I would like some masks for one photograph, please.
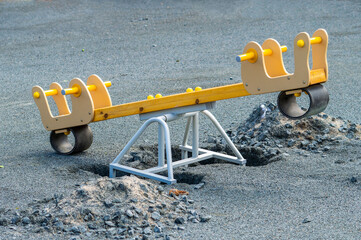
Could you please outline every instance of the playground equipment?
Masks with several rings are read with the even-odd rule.
[[[281,46],[275,39],[268,39],[261,45],[255,42],[249,42],[245,47],[242,54],[235,59],[241,63],[241,75],[243,82],[229,85],[205,89],[198,87],[194,90],[190,88],[183,93],[167,96],[158,94],[154,97],[150,94],[146,100],[117,105],[113,106],[107,88],[111,86],[111,82],[103,82],[97,75],[91,75],[85,85],[81,80],[76,78],[70,81],[69,88],[64,89],[57,83],[52,83],[49,90],[44,91],[41,87],[36,86],[32,88],[33,97],[39,109],[44,127],[51,132],[50,137],[50,143],[54,150],[61,154],[71,154],[88,149],[92,143],[93,135],[88,125],[90,123],[138,114],[145,122],[142,126],[110,165],[110,177],[115,177],[117,170],[126,172],[162,181],[170,184],[176,182],[173,176],[173,168],[179,166],[186,165],[212,158],[217,158],[243,165],[247,162],[239,152],[214,116],[208,111],[214,107],[216,101],[233,98],[275,92],[280,92],[277,103],[281,113],[292,119],[297,119],[316,114],[324,110],[327,106],[329,98],[326,88],[321,84],[327,81],[328,77],[327,55],[328,35],[324,29],[318,29],[311,38],[306,32],[299,33],[294,40],[294,54],[295,70],[293,74],[286,72],[281,54],[287,50],[287,46]],[[135,169],[119,164],[122,158],[148,126],[153,123],[158,123],[158,166],[144,170]],[[214,125],[235,155],[231,156],[199,148],[199,113],[204,114]],[[180,146],[182,160],[172,162],[169,128],[167,122],[176,120],[186,116],[187,120],[183,142]],[[52,96],[57,106],[59,115],[53,117],[46,96]],[[305,109],[299,106],[297,99],[303,93],[309,97],[309,106]],[[71,95],[72,111],[70,112],[65,95]],[[192,146],[188,145],[188,140],[192,124]],[[312,45],[312,68],[310,70],[309,57]],[[74,144],[70,141],[68,136],[71,132],[74,136]],[[169,172],[167,176],[156,174],[165,171]]]

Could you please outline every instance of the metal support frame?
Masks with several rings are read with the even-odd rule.
[[[176,180],[173,175],[173,168],[181,166],[186,166],[190,164],[213,158],[215,158],[227,161],[241,165],[245,165],[246,161],[235,146],[215,117],[207,110],[213,108],[214,102],[210,103],[186,107],[177,108],[166,111],[157,112],[153,113],[140,115],[140,120],[147,120],[140,128],[110,165],[110,170],[109,177],[112,178],[116,176],[116,170],[121,171],[152,179],[170,184],[176,183]],[[120,164],[121,160],[131,147],[142,134],[148,126],[153,123],[158,123],[158,165],[155,167],[143,170],[137,169]],[[213,124],[225,140],[235,156],[232,156],[215,152],[208,150],[199,148],[199,113],[204,114]],[[188,118],[185,130],[183,141],[180,146],[181,152],[181,160],[172,162],[170,134],[167,122],[176,120],[183,117]],[[188,145],[188,141],[191,125],[192,123],[192,146]],[[167,171],[167,177],[156,173]],[[191,153],[192,157],[188,157],[188,153]]]

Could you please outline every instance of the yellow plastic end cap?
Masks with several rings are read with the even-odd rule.
[[[147,98],[147,100],[154,99],[154,96],[152,95],[148,95]]]
[[[112,85],[113,84],[109,81],[105,82],[104,83],[106,87],[111,87]]]
[[[160,94],[156,94],[155,98],[161,98],[163,96]]]
[[[301,95],[301,93],[295,93],[294,96],[296,97],[300,97]]]
[[[198,86],[198,87],[195,88],[195,91],[201,91],[202,89],[202,88]]]
[[[186,92],[190,93],[188,92],[193,92],[193,89],[192,88],[188,88],[187,87]]]
[[[40,93],[38,92],[34,92],[33,96],[35,97],[33,98],[39,98],[40,97]]]
[[[301,48],[303,47],[305,43],[303,43],[305,42],[301,39],[297,41],[297,46]]]

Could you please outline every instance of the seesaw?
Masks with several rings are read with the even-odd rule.
[[[275,39],[268,39],[261,45],[255,42],[249,42],[245,47],[242,54],[235,59],[241,63],[241,75],[243,82],[229,85],[205,89],[198,87],[194,89],[188,88],[186,92],[173,95],[165,96],[158,94],[154,97],[150,94],[146,100],[117,105],[113,106],[107,88],[111,86],[111,82],[104,82],[96,75],[91,75],[88,79],[86,84],[77,78],[70,81],[69,88],[64,89],[57,83],[52,83],[49,90],[44,91],[41,87],[36,86],[32,89],[33,97],[38,107],[45,129],[51,131],[50,138],[51,145],[55,151],[61,154],[71,154],[83,151],[89,148],[92,144],[93,136],[88,124],[101,121],[138,114],[141,120],[145,122],[142,126],[110,165],[110,177],[115,177],[117,170],[134,174],[168,183],[174,183],[173,172],[174,167],[182,166],[212,158],[217,158],[242,165],[247,163],[214,116],[208,111],[214,107],[216,101],[227,99],[274,92],[280,92],[277,102],[281,113],[292,119],[297,119],[317,114],[326,108],[330,97],[325,87],[321,83],[327,82],[328,76],[327,55],[328,35],[324,29],[318,29],[311,38],[306,32],[299,33],[294,40],[294,54],[295,70],[293,74],[286,71],[283,63],[282,52],[287,51],[287,46],[281,46]],[[158,123],[158,166],[150,169],[140,170],[121,165],[120,160],[151,123]],[[235,155],[231,156],[199,148],[199,113],[204,114],[214,125]],[[180,146],[182,159],[172,163],[170,136],[167,122],[173,121],[183,117],[188,119],[183,140]],[[297,102],[297,98],[303,93],[309,97],[309,105],[307,109],[301,108]],[[53,117],[47,100],[47,96],[52,96],[57,106],[59,115]],[[70,112],[65,95],[71,95],[72,111]],[[188,145],[189,132],[192,127],[192,146]],[[309,57],[312,45],[312,68],[310,70]],[[69,139],[68,135],[72,133],[74,137],[73,144]],[[168,176],[163,176],[156,173],[168,171]]]

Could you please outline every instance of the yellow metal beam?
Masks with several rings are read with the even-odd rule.
[[[246,90],[242,82],[235,84],[217,87],[196,91],[183,93],[167,96],[129,103],[108,107],[105,108],[95,109],[93,122],[101,121],[109,119],[144,113],[152,112],[157,111],[179,107],[190,106],[190,105],[199,104],[221,100],[246,96],[251,94],[246,91]]]

